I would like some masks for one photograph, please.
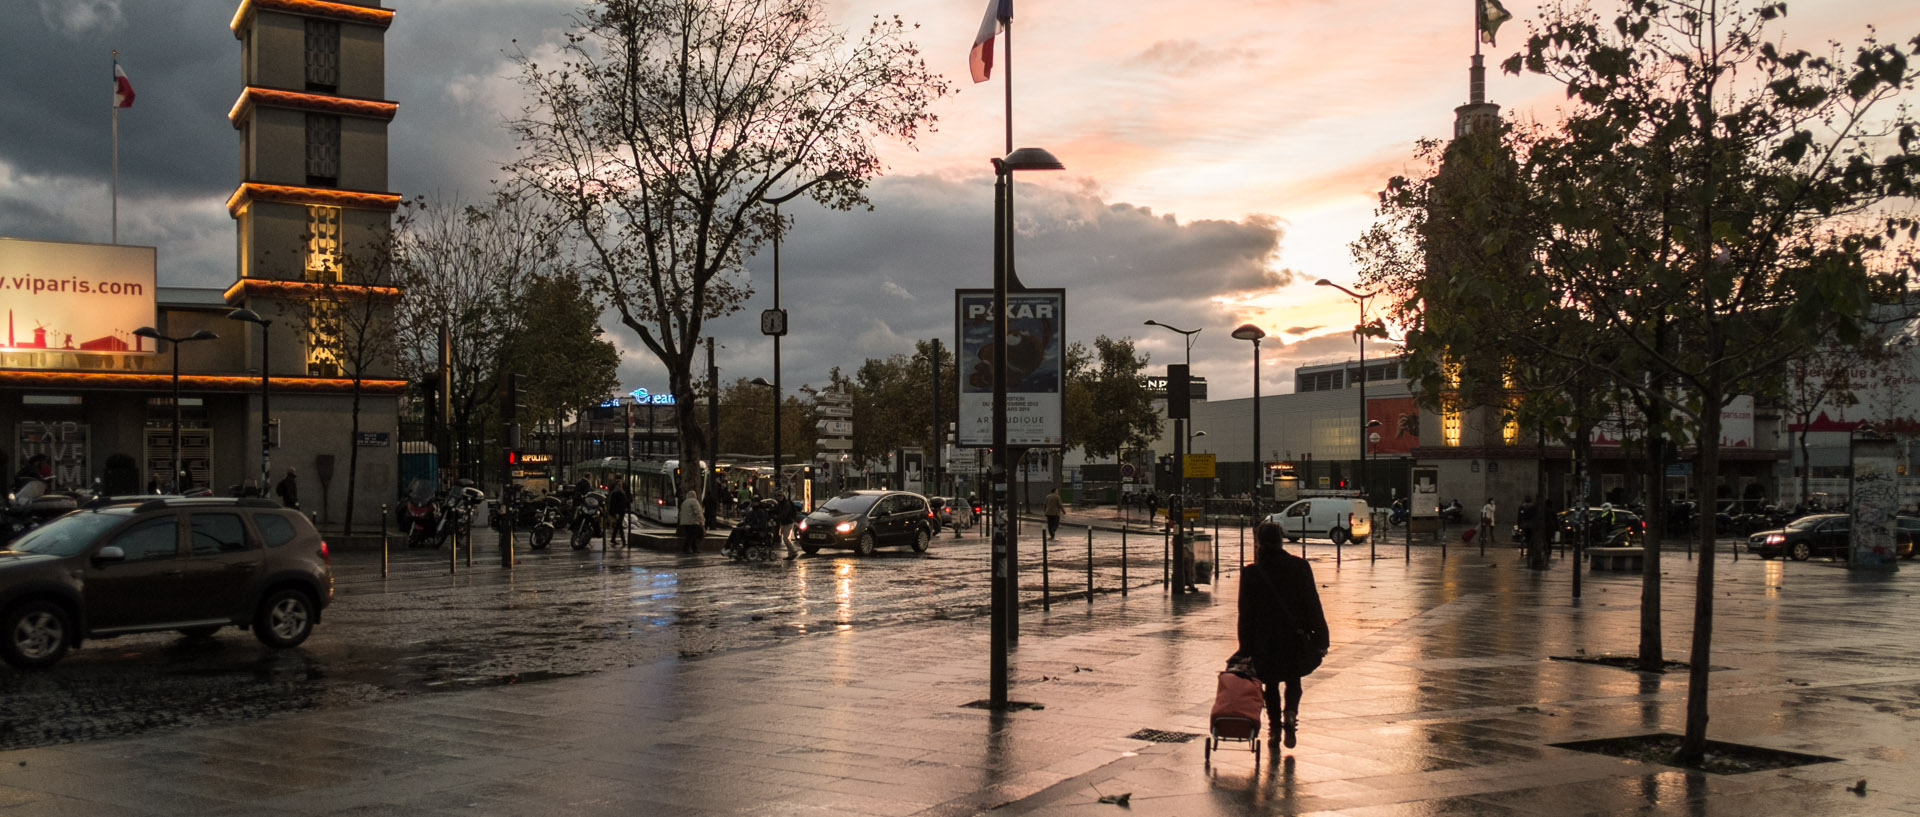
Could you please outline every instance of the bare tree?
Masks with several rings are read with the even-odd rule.
[[[546,199],[582,244],[589,277],[626,325],[667,368],[686,460],[703,460],[711,447],[695,418],[693,364],[706,320],[738,310],[751,291],[743,278],[743,260],[784,226],[770,205],[802,195],[839,210],[866,204],[864,188],[882,167],[872,143],[881,136],[910,142],[936,122],[929,105],[949,91],[944,81],[927,69],[901,20],[876,18],[864,36],[853,42],[827,24],[823,0],[603,0],[576,14],[557,67],[542,68],[523,52],[517,59],[532,103],[511,125],[520,142],[521,158],[509,168],[525,188]]]

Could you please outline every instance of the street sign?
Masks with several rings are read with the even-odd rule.
[[[815,412],[824,417],[832,417],[849,418],[853,417],[853,408],[849,405],[818,405]]]
[[[837,451],[846,451],[851,449],[853,444],[851,439],[823,438],[817,440],[817,446],[822,449]]]
[[[853,423],[849,420],[823,419],[816,422],[816,430],[822,434],[841,437],[850,436],[853,432]]]
[[[385,447],[390,445],[390,435],[386,432],[359,432],[355,443],[360,446]]]
[[[822,391],[814,395],[816,404],[825,405],[852,405],[852,395],[843,392],[833,391]]]
[[[1185,456],[1184,478],[1194,478],[1211,479],[1216,477],[1216,455],[1212,453],[1198,454],[1190,453]]]

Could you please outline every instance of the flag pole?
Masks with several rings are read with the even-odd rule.
[[[118,170],[118,112],[120,108],[117,98],[118,88],[117,73],[113,75],[116,98],[111,99],[112,121],[111,130],[112,138],[112,178],[110,187],[111,207],[111,244],[117,244],[117,192]],[[112,68],[117,70],[117,49],[112,50]]]

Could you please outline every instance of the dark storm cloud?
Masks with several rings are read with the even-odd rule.
[[[825,212],[812,208],[789,208],[797,223],[782,249],[782,299],[794,329],[782,346],[785,382],[822,384],[832,366],[850,374],[866,358],[913,352],[913,341],[937,338],[952,347],[954,288],[991,288],[992,234],[991,177],[959,181],[929,175],[882,178],[872,188],[873,211]],[[1277,286],[1281,279],[1265,267],[1282,233],[1271,220],[1179,222],[1141,207],[1107,202],[1088,189],[1021,183],[1016,197],[1018,275],[1027,286],[1066,288],[1068,339],[1089,343],[1097,336],[1136,337],[1161,366],[1185,353],[1176,335],[1141,324],[1150,318],[1177,325],[1212,326],[1232,319],[1212,298],[1228,298]],[[771,345],[756,332],[758,311],[771,306],[771,251],[766,249],[750,265],[757,294],[742,312],[709,325],[725,348],[718,353],[722,379],[771,375]],[[1219,349],[1195,347],[1196,369],[1206,353],[1240,361],[1247,347],[1239,341],[1223,340]]]

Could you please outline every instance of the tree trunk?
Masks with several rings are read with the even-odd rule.
[[[1701,555],[1698,567],[1689,677],[1685,734],[1682,745],[1676,754],[1676,760],[1684,764],[1696,763],[1704,756],[1708,721],[1708,687],[1714,604],[1714,581],[1716,516],[1709,507],[1700,514],[1700,533]],[[1703,408],[1698,448],[1700,490],[1703,496],[1714,493],[1717,488],[1721,395],[1715,390],[1701,389]]]
[[[1649,438],[1646,442],[1650,461],[1648,471],[1649,489],[1645,506],[1646,516],[1641,520],[1646,529],[1643,544],[1643,567],[1640,617],[1639,668],[1645,672],[1660,672],[1664,667],[1662,636],[1660,546],[1660,526],[1656,521],[1664,518],[1663,486],[1666,446],[1660,423],[1656,421],[1648,424]],[[1655,412],[1662,408],[1656,400],[1651,407]]]

